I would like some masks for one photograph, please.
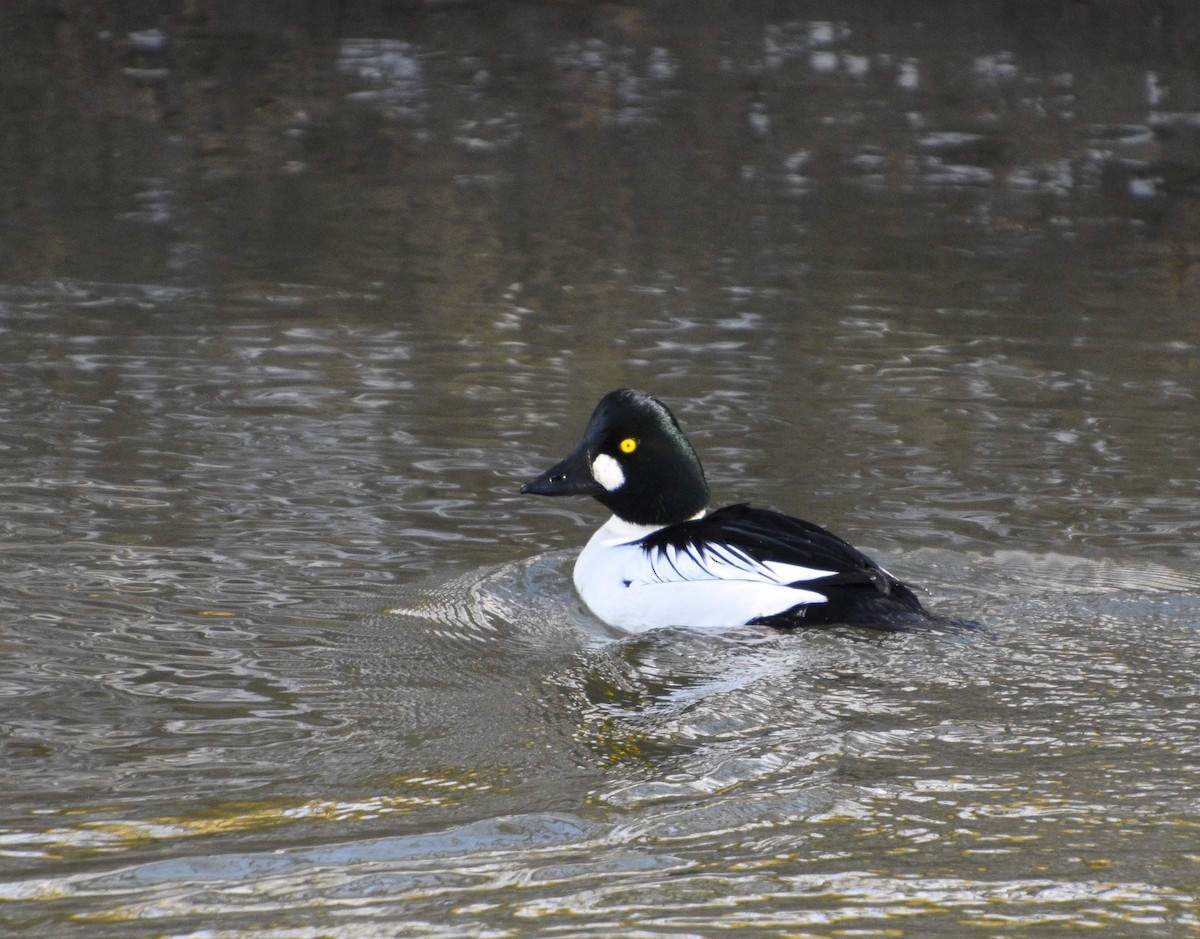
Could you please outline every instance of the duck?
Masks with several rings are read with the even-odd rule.
[[[573,584],[587,608],[604,623],[630,634],[664,627],[717,628],[764,625],[782,629],[842,625],[892,632],[974,625],[935,616],[925,608],[912,588],[847,542],[818,525],[773,510],[740,503],[710,510],[710,490],[698,455],[669,408],[650,394],[624,387],[605,394],[592,413],[580,442],[564,459],[520,487],[520,493],[543,496],[591,496],[613,513],[579,553],[573,572]]]

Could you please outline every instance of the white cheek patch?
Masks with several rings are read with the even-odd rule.
[[[606,454],[600,454],[592,461],[591,468],[593,478],[608,491],[612,492],[620,488],[625,482],[625,475],[617,460]]]

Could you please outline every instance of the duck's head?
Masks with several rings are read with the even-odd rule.
[[[552,496],[565,495],[591,495],[625,521],[645,525],[668,525],[686,520],[704,512],[710,495],[699,458],[668,408],[651,395],[625,388],[605,394],[593,412],[579,445],[568,456],[540,476],[520,487],[522,493]]]

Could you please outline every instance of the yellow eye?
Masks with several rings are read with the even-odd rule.
[[[639,442],[633,438],[624,438],[619,444],[619,448],[623,454],[631,454],[636,451]]]

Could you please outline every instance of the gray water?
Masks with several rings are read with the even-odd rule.
[[[687,4],[638,7],[511,3],[276,10],[32,5],[0,11],[0,455],[0,780],[0,922],[12,935],[232,937],[796,935],[800,936],[1184,936],[1200,934],[1200,548],[1200,225],[1200,22],[1189,4]],[[746,629],[619,636],[584,611],[570,586],[571,559],[605,514],[592,502],[520,497],[519,484],[568,452],[600,395],[625,384],[653,391],[673,408],[704,459],[716,502],[750,500],[828,525],[919,588],[931,609],[988,623],[995,638]]]

